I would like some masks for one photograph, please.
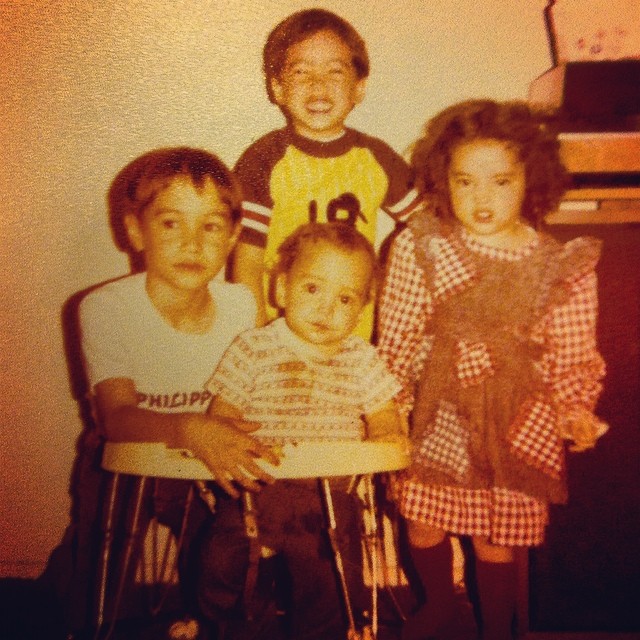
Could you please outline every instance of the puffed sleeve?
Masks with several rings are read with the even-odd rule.
[[[427,334],[427,321],[429,317],[429,297],[423,273],[416,262],[412,232],[407,228],[399,234],[393,243],[384,282],[379,298],[378,331],[379,340],[378,350],[390,370],[402,387],[398,400],[403,412],[409,413],[413,405],[413,393],[415,384],[423,366],[430,344],[430,338]]]
[[[605,374],[605,363],[597,348],[596,329],[598,314],[598,286],[595,268],[599,253],[599,246],[591,245],[584,239],[575,239],[564,248],[569,258],[572,253],[585,255],[580,265],[564,282],[568,295],[562,303],[552,306],[546,320],[545,332],[548,349],[543,361],[546,382],[550,385],[554,403],[560,413],[577,408],[592,411],[602,390],[602,380]]]

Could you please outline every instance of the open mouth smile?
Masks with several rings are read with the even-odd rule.
[[[330,113],[332,109],[332,104],[328,102],[324,101],[318,101],[314,102],[311,102],[306,105],[306,108],[309,113],[317,115],[322,115]]]

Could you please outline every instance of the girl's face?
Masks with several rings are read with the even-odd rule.
[[[518,157],[516,150],[503,141],[492,139],[481,139],[461,144],[453,149],[448,175],[448,185],[454,214],[470,235],[484,244],[492,246],[509,246],[509,241],[519,236],[523,227],[521,215],[526,186],[525,167]]]
[[[296,259],[288,273],[280,275],[276,281],[276,296],[278,304],[284,311],[287,324],[294,334],[306,342],[315,345],[324,355],[331,355],[339,350],[343,340],[349,336],[356,326],[368,298],[372,274],[371,257],[363,251],[345,251],[325,241],[309,243]]]

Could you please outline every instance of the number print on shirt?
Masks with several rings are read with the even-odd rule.
[[[366,225],[367,219],[363,212],[358,198],[352,193],[343,193],[342,195],[331,200],[327,205],[326,218],[327,222],[343,222],[355,226],[357,225],[358,220],[362,220]],[[316,200],[309,201],[309,221],[313,223],[318,222],[318,208]]]

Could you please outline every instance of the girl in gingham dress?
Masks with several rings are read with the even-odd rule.
[[[514,548],[540,545],[543,541],[549,504],[567,501],[564,440],[572,441],[571,450],[590,449],[607,427],[593,415],[605,367],[596,347],[597,298],[595,269],[600,245],[592,238],[579,238],[563,245],[535,230],[544,215],[556,207],[567,184],[556,139],[540,117],[525,104],[472,100],[450,107],[432,119],[414,148],[412,160],[421,188],[429,197],[393,241],[379,307],[379,349],[401,384],[403,410],[410,415],[414,463],[399,481],[399,509],[406,520],[412,559],[425,589],[426,601],[404,625],[402,640],[420,640],[441,635],[455,612],[451,546],[447,534],[470,536],[474,544],[483,633],[485,640],[511,639],[516,594]]]

